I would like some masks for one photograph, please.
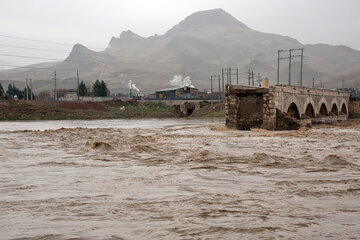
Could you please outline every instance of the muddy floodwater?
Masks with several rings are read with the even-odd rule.
[[[242,131],[228,130],[220,120],[153,120],[54,121],[22,122],[0,122],[0,239],[226,239],[360,239],[360,123],[355,121],[334,126],[316,126],[311,129],[277,132],[260,130]]]

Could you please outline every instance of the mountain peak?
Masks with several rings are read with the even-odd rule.
[[[109,43],[109,47],[119,47],[123,44],[126,43],[131,43],[144,40],[145,38],[142,37],[134,33],[130,30],[126,30],[128,31],[122,31],[119,37],[120,38],[112,37]]]
[[[247,26],[239,21],[229,13],[220,8],[214,9],[196,12],[185,18],[185,19],[168,31],[168,33],[174,33],[185,32],[194,29],[209,27],[217,26],[230,27],[235,27],[239,29],[246,30],[251,30]]]
[[[142,39],[142,37],[134,33],[130,30],[126,30],[128,31],[122,31],[120,35],[120,39],[128,39],[126,40],[133,39]]]
[[[78,43],[74,45],[72,51],[73,52],[78,52],[91,51],[83,45]]]
[[[95,52],[80,44],[78,44],[78,43],[73,46],[72,50],[69,55],[66,59],[80,59],[84,57],[82,56],[87,56],[92,53]]]

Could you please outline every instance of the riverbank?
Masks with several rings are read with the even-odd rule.
[[[169,106],[164,103],[157,103],[129,101],[121,101],[90,102],[79,102],[75,101],[69,102],[43,101],[0,101],[0,120],[54,120],[77,119],[82,119],[86,120],[95,119],[126,119],[149,118],[173,118],[186,117],[178,109],[172,106]],[[224,117],[224,108],[222,104],[212,104],[205,102],[201,104],[201,108],[195,111],[191,117]]]

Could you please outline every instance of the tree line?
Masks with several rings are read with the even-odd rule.
[[[31,97],[31,91],[30,87],[24,88],[24,90],[22,90],[14,84],[9,84],[6,93],[1,83],[0,84],[0,98],[10,99],[9,98],[25,99],[26,97],[27,92],[29,100]],[[33,99],[35,99],[35,97],[34,93],[32,93]]]
[[[90,88],[89,89],[83,81],[82,80],[78,87],[79,96],[89,96],[102,97],[109,96],[110,92],[107,87],[106,83],[102,80],[103,81],[96,80]],[[22,90],[14,84],[9,84],[6,93],[1,83],[0,84],[0,98],[4,98],[7,99],[11,98],[24,99],[26,98],[26,88]],[[31,91],[29,87],[27,87],[28,95],[30,100],[30,93]],[[33,99],[35,99],[35,96],[33,92]]]
[[[79,94],[79,96],[90,96],[91,94],[96,97],[102,97],[109,96],[110,94],[110,92],[107,87],[106,83],[102,80],[103,81],[96,80],[96,81],[92,86],[92,92],[89,92],[88,88],[84,82],[82,80],[80,83],[78,88]]]

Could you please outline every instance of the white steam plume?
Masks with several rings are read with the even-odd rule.
[[[137,90],[135,91],[139,92],[141,91],[137,88],[135,83],[131,83],[133,82],[130,80],[129,81],[128,86],[130,90]]]
[[[192,85],[192,83],[190,79],[190,76],[188,76],[184,78],[180,75],[175,75],[171,81],[170,79],[170,85],[178,87],[194,87],[194,85]]]

